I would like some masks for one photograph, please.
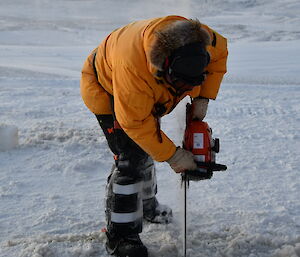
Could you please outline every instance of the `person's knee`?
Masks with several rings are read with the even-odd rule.
[[[106,212],[108,224],[108,230],[110,233],[127,234],[136,234],[141,232],[142,230],[143,208],[141,192],[143,182],[142,178],[133,177],[126,174],[116,169],[111,176],[108,187],[107,195],[106,208]]]

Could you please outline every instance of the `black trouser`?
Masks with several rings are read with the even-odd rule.
[[[154,165],[152,158],[146,153],[131,139],[127,135],[123,130],[114,128],[114,120],[112,115],[96,115],[98,121],[104,133],[111,151],[115,154],[115,167],[113,168],[108,180],[106,196],[106,211],[107,229],[111,236],[126,236],[132,234],[139,234],[142,230],[143,211],[153,211],[155,200],[155,195],[157,191],[156,180]]]

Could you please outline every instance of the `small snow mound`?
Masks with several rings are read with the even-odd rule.
[[[300,257],[300,243],[298,243],[295,246],[291,245],[284,245],[281,249],[277,250],[273,256],[274,257]]]
[[[68,144],[72,143],[81,144],[98,144],[100,140],[101,142],[104,141],[104,137],[102,136],[102,132],[99,133],[99,129],[79,129],[69,128],[62,123],[58,124],[48,122],[46,123],[39,123],[32,127],[28,130],[23,133],[25,139],[23,144],[27,145],[31,145],[50,144]]]
[[[157,256],[165,257],[172,256],[180,256],[180,254],[176,245],[174,244],[168,244],[166,245],[162,245],[157,254]]]
[[[36,238],[30,238],[12,241],[7,242],[7,247],[12,247],[17,245],[22,244],[24,247],[20,254],[20,257],[83,257],[102,256],[103,253],[105,253],[104,244],[105,238],[104,233],[100,232],[93,232],[88,234],[77,234],[55,235],[41,235]]]
[[[0,124],[0,151],[7,151],[12,149],[18,146],[18,129],[17,127],[12,125]]]

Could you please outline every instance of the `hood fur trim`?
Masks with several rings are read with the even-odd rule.
[[[199,42],[203,43],[204,48],[211,43],[210,37],[207,31],[201,27],[201,23],[197,20],[182,20],[173,22],[161,30],[155,32],[156,38],[150,52],[150,61],[158,70],[162,71],[165,60],[169,55],[176,49],[190,43]]]

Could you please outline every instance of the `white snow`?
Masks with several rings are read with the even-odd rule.
[[[74,257],[107,256],[103,245],[105,238],[101,228],[105,226],[103,203],[106,179],[112,163],[112,156],[106,145],[105,140],[96,120],[83,104],[79,91],[80,72],[83,62],[90,51],[99,44],[106,34],[117,27],[138,19],[173,14],[196,18],[214,28],[229,39],[229,52],[228,71],[217,100],[210,103],[208,114],[206,119],[221,142],[221,151],[217,157],[219,162],[228,165],[228,172],[216,173],[211,180],[191,183],[188,201],[188,255],[195,257],[295,257],[300,256],[300,181],[299,177],[300,155],[300,89],[300,2],[295,0],[213,0],[207,1],[187,0],[143,1],[131,0],[42,0],[36,1],[0,0],[0,124],[18,129],[18,146],[0,152],[0,257]],[[149,249],[151,257],[166,257],[181,256],[182,245],[181,230],[181,205],[182,199],[179,178],[165,163],[157,163],[159,192],[158,197],[162,203],[168,203],[174,210],[174,223],[167,225],[145,224],[142,239]],[[181,144],[184,122],[184,101],[170,115],[163,119],[163,129],[177,144]],[[11,142],[7,137],[0,136],[0,145],[6,139]]]
[[[8,151],[18,146],[18,128],[15,126],[13,126],[5,124],[0,124],[0,151]]]

